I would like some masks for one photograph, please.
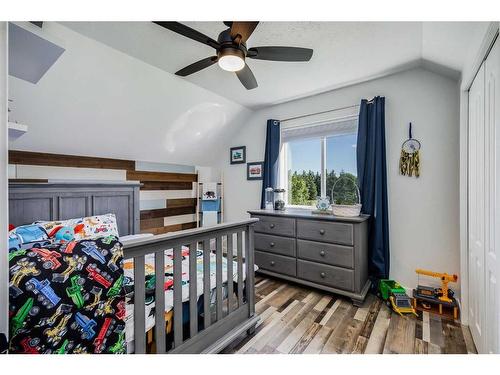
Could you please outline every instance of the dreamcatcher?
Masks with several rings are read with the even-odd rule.
[[[409,123],[409,137],[402,145],[400,160],[400,173],[405,176],[413,177],[414,176],[418,178],[420,175],[420,158],[419,151],[421,147],[421,143],[416,139],[412,138],[412,125],[413,124]]]

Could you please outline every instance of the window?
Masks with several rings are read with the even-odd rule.
[[[317,138],[311,138],[309,139],[299,139],[288,142],[287,153],[288,177],[288,185],[289,189],[288,200],[288,205],[314,205],[317,197],[321,192],[321,179],[320,175],[321,165],[321,139]]]
[[[353,133],[335,136],[326,137],[326,196],[330,197],[331,201],[335,200],[344,203],[350,204],[357,203],[357,197],[354,191],[354,184],[357,184],[356,146],[357,142],[357,131]],[[340,176],[344,177],[335,185],[334,195],[332,197],[332,189]]]
[[[286,189],[286,198],[288,206],[305,207],[315,207],[317,196],[328,196],[332,201],[332,189],[333,191],[333,199],[339,203],[355,203],[357,199],[354,184],[357,184],[356,157],[357,129],[357,112],[346,116],[344,111],[343,116],[333,116],[329,112],[329,118],[318,121],[311,117],[301,119],[299,124],[282,122],[282,146],[280,164],[280,185]]]

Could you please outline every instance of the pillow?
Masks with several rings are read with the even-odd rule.
[[[23,249],[30,249],[33,247],[43,247],[52,243],[49,236],[43,226],[35,224],[28,225],[23,225],[15,228],[9,232],[9,251],[15,251]]]
[[[52,221],[36,222],[36,224],[41,225],[48,233],[51,238],[55,238],[59,242],[66,242],[74,240],[95,239],[101,237],[112,236],[119,237],[115,214],[106,214],[104,215],[94,216],[72,219],[61,221]]]

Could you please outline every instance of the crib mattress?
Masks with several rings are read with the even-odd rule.
[[[173,309],[173,249],[165,250],[165,287],[165,314]],[[189,263],[190,251],[188,247],[182,247],[182,301],[185,302],[190,299],[189,292]],[[125,317],[126,333],[125,338],[127,342],[133,341],[134,335],[133,325],[134,305],[131,298],[126,298],[126,313]],[[145,327],[146,332],[153,328],[155,324],[154,310],[155,304],[153,295],[145,300],[145,314],[146,318]],[[203,293],[203,250],[198,249],[196,254],[197,274],[197,300]],[[124,266],[125,286],[132,287],[134,282],[133,263],[133,259],[124,260]],[[210,254],[210,280],[211,292],[216,288],[216,256],[212,251]],[[145,271],[146,279],[154,276],[154,254],[148,254],[145,258]],[[222,272],[223,283],[227,283],[227,266],[228,262],[227,258],[223,257]],[[237,281],[238,277],[237,270],[237,262],[233,262],[233,280]],[[243,267],[243,280],[246,278],[245,265]],[[257,270],[257,265],[254,269]]]

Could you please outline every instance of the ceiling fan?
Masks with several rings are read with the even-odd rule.
[[[216,41],[208,36],[185,25],[177,22],[155,22],[154,23],[186,37],[207,45],[216,50],[216,55],[205,58],[194,63],[176,72],[175,74],[183,77],[195,73],[216,63],[224,70],[236,73],[237,77],[246,89],[249,90],[256,88],[258,85],[254,75],[245,61],[246,58],[275,61],[301,62],[310,60],[313,53],[313,49],[295,47],[275,46],[268,46],[247,48],[246,42],[257,26],[259,22],[223,22],[228,28],[220,33]]]

